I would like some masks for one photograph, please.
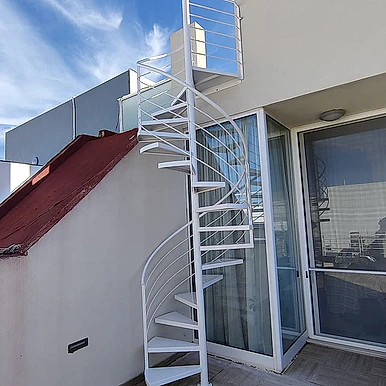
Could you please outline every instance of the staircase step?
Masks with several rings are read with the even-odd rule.
[[[203,275],[203,289],[207,288],[222,280],[223,279],[223,275]]]
[[[153,337],[148,343],[148,353],[169,353],[186,352],[199,351],[199,347],[197,344],[189,342],[179,340],[171,339],[160,337]]]
[[[225,267],[243,264],[243,259],[222,258],[221,258],[220,258],[216,260],[202,265],[202,269],[203,271],[212,269]]]
[[[217,251],[226,250],[245,249],[249,249],[254,247],[254,243],[242,243],[238,244],[223,244],[215,245],[201,246],[200,249],[202,251]]]
[[[220,71],[213,70],[197,67],[193,67],[193,76],[196,89],[202,92],[211,89],[220,89],[226,85],[224,84],[230,84],[226,87],[230,87],[232,85],[236,85],[240,83],[240,79],[234,74]]]
[[[180,302],[193,308],[197,309],[197,304],[196,293],[194,292],[191,292],[187,293],[175,294],[175,299]]]
[[[246,204],[224,203],[226,204],[223,204],[215,205],[211,206],[201,207],[197,209],[197,213],[208,212],[225,211],[232,210],[236,211],[240,210],[244,210],[248,209],[248,205]]]
[[[160,142],[154,142],[156,143],[151,143],[145,146],[140,149],[140,154],[147,154],[164,155],[189,156],[189,153],[186,151],[177,147],[172,146],[166,143]]]
[[[185,102],[181,102],[181,103],[173,105],[172,106],[167,108],[161,109],[153,113],[152,116],[157,119],[166,119],[175,118],[184,113],[187,108],[187,103]]]
[[[189,140],[189,136],[186,134],[175,132],[153,131],[142,131],[142,129],[139,133],[138,137],[138,141],[147,141],[151,140],[156,141],[163,138],[170,140]]]
[[[169,128],[171,127],[176,128],[177,125],[179,131],[181,126],[186,127],[186,123],[188,122],[188,118],[182,117],[184,118],[176,118],[157,120],[156,119],[147,121],[143,121],[141,122],[141,126],[147,128],[147,127],[156,128]]]
[[[164,169],[182,172],[187,174],[191,174],[191,170],[190,166],[191,164],[189,160],[180,160],[178,161],[171,161],[159,163],[158,166],[159,169]]]
[[[160,386],[197,374],[201,373],[201,366],[197,365],[189,366],[181,366],[165,367],[151,368],[145,370],[145,377],[147,386]]]
[[[171,312],[166,314],[165,314],[156,318],[155,317],[155,322],[159,324],[161,324],[178,327],[196,330],[198,330],[198,323],[195,321],[177,312]]]
[[[225,182],[199,181],[200,182],[195,182],[193,185],[193,187],[196,193],[200,193],[218,189],[223,188],[225,188]]]
[[[186,87],[184,87],[176,96],[172,102],[171,105],[172,106],[180,104],[186,102]]]
[[[197,229],[201,232],[206,232],[217,231],[215,232],[222,231],[232,232],[235,231],[248,231],[252,229],[253,229],[253,227],[249,225],[229,225],[225,226],[216,226],[200,227]]]

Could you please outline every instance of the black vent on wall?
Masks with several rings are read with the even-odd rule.
[[[76,342],[74,342],[68,345],[68,353],[71,354],[79,350],[88,346],[88,338],[85,338]]]

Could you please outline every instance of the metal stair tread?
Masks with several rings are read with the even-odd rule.
[[[176,118],[187,109],[187,102],[182,102],[177,104],[176,104],[166,108],[161,109],[152,113],[152,117],[156,118],[157,119],[164,119],[176,117]]]
[[[245,204],[225,203],[226,204],[222,204],[210,206],[201,207],[197,209],[197,213],[208,212],[224,211],[231,210],[247,210],[249,205]]]
[[[194,292],[187,292],[189,293],[184,293],[176,294],[175,297],[176,300],[184,304],[196,309],[197,307],[197,302],[196,293]]]
[[[201,246],[200,249],[202,252],[205,251],[213,251],[228,250],[243,249],[247,249],[255,247],[253,243],[241,243],[239,244],[223,244],[213,245]]]
[[[161,324],[178,327],[191,329],[198,330],[198,323],[195,321],[177,312],[173,311],[173,312],[168,313],[155,318],[155,322],[159,324]]]
[[[199,345],[191,342],[184,341],[173,339],[166,338],[162,337],[153,337],[148,343],[148,353],[171,353],[184,352],[199,351]]]
[[[199,232],[224,231],[230,232],[235,231],[248,231],[254,228],[250,225],[226,225],[224,226],[207,226],[199,227],[198,230]]]
[[[226,267],[243,264],[244,263],[243,259],[222,258],[221,258],[220,258],[216,260],[202,265],[202,269],[203,271],[211,269]]]
[[[191,164],[189,160],[179,160],[177,161],[170,161],[159,163],[158,166],[159,169],[165,169],[177,171],[189,174],[191,173],[191,167],[190,169]]]
[[[138,140],[140,141],[153,140],[163,139],[162,138],[173,140],[187,140],[190,138],[187,134],[176,132],[154,131],[147,131],[149,130],[143,131],[141,130],[138,135]]]
[[[203,289],[205,289],[209,287],[222,280],[224,276],[222,275],[204,275],[202,276],[203,280]]]
[[[165,127],[176,125],[180,125],[188,122],[188,118],[184,117],[175,117],[177,118],[163,119],[156,119],[144,121],[140,122],[142,127],[153,126],[151,127],[158,126],[167,126]]]
[[[224,188],[225,188],[225,182],[205,181],[198,181],[193,184],[193,187],[196,192],[199,193],[205,192],[217,189]]]
[[[213,69],[201,67],[193,66],[192,69],[196,74],[198,73],[216,76],[228,76],[233,78],[237,78],[239,77],[235,74],[230,72],[221,71]]]
[[[171,106],[180,105],[178,104],[182,103],[186,102],[186,94],[187,88],[185,87],[184,86],[180,92],[179,92],[171,103]]]
[[[197,374],[201,373],[201,367],[198,365],[191,365],[189,366],[174,366],[166,367],[150,368],[145,370],[145,376],[146,382],[148,386],[160,386]]]
[[[205,92],[211,89],[216,89],[229,82],[232,81],[237,85],[240,81],[238,76],[234,74],[215,70],[198,67],[193,67],[193,76],[195,87],[198,91]]]
[[[160,142],[155,142],[149,144],[145,146],[140,149],[140,154],[151,154],[164,155],[162,154],[169,155],[179,155],[188,156],[189,154],[188,152],[184,150],[177,147],[172,146],[166,143]]]

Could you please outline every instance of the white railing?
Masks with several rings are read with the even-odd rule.
[[[189,15],[191,24],[192,58],[193,66],[229,73],[236,75],[242,80],[243,76],[242,49],[241,34],[241,24],[240,9],[237,3],[231,0],[217,0],[214,6],[209,6],[207,0],[196,0],[189,2]]]
[[[183,0],[184,42],[189,42],[167,54],[138,61],[138,136],[140,142],[158,142],[156,155],[165,150],[164,155],[178,157],[178,165],[188,166],[189,174],[191,221],[183,225],[158,246],[148,259],[142,274],[143,329],[145,346],[145,366],[149,367],[147,342],[156,335],[159,327],[155,321],[158,316],[176,309],[175,294],[196,292],[198,302],[189,304],[196,312],[200,352],[201,382],[208,386],[206,354],[205,317],[204,310],[202,264],[214,263],[225,257],[234,258],[236,250],[240,250],[239,255],[242,259],[244,249],[253,247],[253,224],[248,151],[244,133],[224,110],[205,95],[196,89],[193,71],[203,70],[213,76],[230,75],[242,78],[242,58],[239,9],[236,3],[230,0],[215,0],[216,8],[208,6],[203,0]],[[216,189],[210,192],[195,190],[201,184],[216,183]],[[260,199],[256,191],[255,206]],[[163,87],[159,89],[159,81],[163,81]]]
[[[171,72],[170,58],[178,54],[183,49],[181,48],[172,53],[142,60],[138,64],[138,82],[140,87],[143,83],[142,78],[170,79],[170,88],[157,93],[157,85],[152,85],[145,88],[138,87],[139,119],[139,139],[144,142],[156,140],[177,149],[183,149],[187,159],[195,159],[198,170],[194,171],[202,181],[209,179],[202,176],[210,176],[209,180],[225,182],[225,188],[218,189],[215,194],[201,193],[209,201],[201,200],[202,206],[217,205],[224,203],[246,204],[246,209],[235,211],[230,210],[212,214],[204,213],[200,214],[201,225],[206,227],[217,226],[221,228],[230,225],[234,228],[247,225],[249,229],[226,231],[221,230],[204,232],[201,241],[202,246],[224,245],[224,250],[214,252],[209,250],[202,252],[201,256],[204,262],[213,262],[222,258],[235,256],[226,249],[227,244],[240,244],[240,249],[253,246],[252,207],[250,189],[248,153],[244,134],[230,116],[221,108],[206,96],[188,85]],[[154,335],[152,328],[156,328],[153,318],[168,310],[175,294],[186,287],[188,293],[194,285],[194,273],[192,269],[192,248],[190,231],[191,221],[180,228],[157,247],[148,260],[143,271],[142,280],[144,335],[145,340]],[[201,117],[195,121],[195,129],[198,134],[198,138],[195,143],[198,149],[197,154],[193,154],[181,144],[165,139],[161,133],[182,133],[183,130],[153,114],[178,103],[185,104],[185,99],[179,92],[188,88],[194,95],[196,103],[193,107],[196,117]],[[149,130],[145,123],[150,120],[159,123],[159,127]],[[187,117],[183,111],[173,110],[172,115],[176,118]],[[161,68],[153,67],[153,63],[162,63]]]

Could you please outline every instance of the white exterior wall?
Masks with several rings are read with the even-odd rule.
[[[385,72],[386,52],[383,48],[386,35],[386,23],[384,23],[385,5],[384,0],[373,0],[365,3],[360,0],[320,1],[298,0],[283,2],[256,0],[239,0],[242,18],[242,36],[244,59],[245,80],[239,85],[218,93],[210,94],[211,98],[222,106],[228,113],[235,114],[290,98]]]
[[[182,174],[157,170],[158,157],[140,156],[138,146],[106,176],[104,180],[32,248],[27,257],[0,260],[0,374],[0,385],[25,386],[51,385],[60,386],[117,386],[143,372],[142,326],[140,278],[145,261],[154,248],[173,231],[185,222],[185,201],[184,178]],[[67,354],[67,345],[85,337],[89,337],[89,346],[72,354]]]
[[[0,202],[2,202],[9,194],[11,189],[10,186],[11,175],[10,168],[10,164],[7,162],[0,162]]]
[[[13,163],[5,161],[0,163],[0,202],[6,199],[10,194],[15,189],[22,184],[39,170],[42,167],[27,164],[17,163]]]

